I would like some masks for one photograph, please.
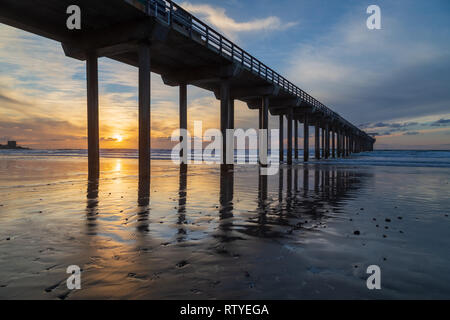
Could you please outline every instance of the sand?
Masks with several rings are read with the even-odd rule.
[[[416,168],[330,164],[282,166],[281,174],[260,179],[257,166],[243,165],[235,166],[232,173],[222,172],[218,165],[189,165],[186,171],[167,160],[152,161],[152,175],[149,192],[139,189],[136,159],[101,159],[101,180],[88,183],[86,158],[37,157],[32,159],[2,157],[0,164],[0,299],[313,299],[318,298],[333,299],[450,298],[450,208],[449,191],[450,171],[446,168]],[[366,284],[368,265],[378,265],[381,269],[381,290],[368,290]],[[69,290],[66,285],[68,265],[78,265],[81,269],[81,290]]]

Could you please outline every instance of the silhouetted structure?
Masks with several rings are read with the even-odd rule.
[[[304,123],[304,161],[308,161],[309,126],[315,126],[315,140],[316,158],[328,158],[330,154],[330,132],[332,141],[332,155],[347,156],[352,152],[369,151],[373,149],[374,139],[295,85],[200,20],[170,0],[96,0],[48,0],[37,5],[33,0],[0,0],[0,22],[61,42],[66,56],[86,61],[89,167],[92,174],[98,172],[99,162],[98,85],[98,72],[97,59],[104,56],[139,68],[139,175],[145,179],[150,173],[150,71],[160,74],[165,84],[180,87],[180,128],[187,127],[187,98],[186,85],[190,84],[213,92],[220,101],[220,124],[222,132],[234,128],[234,99],[246,102],[250,109],[259,109],[259,129],[268,129],[268,113],[280,116],[280,128],[286,116],[288,130],[287,163],[292,164],[293,126],[297,142],[298,122]],[[82,30],[70,30],[66,27],[67,7],[74,4],[79,5],[82,10]],[[297,159],[298,146],[296,142],[294,151]],[[221,154],[226,160],[226,147]],[[322,143],[320,146],[320,129],[322,129]],[[226,134],[222,140],[226,146]],[[280,137],[281,149],[284,139]],[[268,151],[264,148],[263,155]]]

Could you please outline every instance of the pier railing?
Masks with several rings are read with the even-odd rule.
[[[182,8],[171,0],[139,0],[145,4],[145,9],[147,14],[156,18],[162,22],[171,26],[176,23],[187,31],[191,37],[199,38],[207,48],[213,50],[230,61],[239,63],[245,69],[257,75],[268,82],[278,86],[320,110],[326,115],[339,120],[349,127],[354,129],[359,132],[361,131],[338,114],[282,76],[256,58],[251,55],[215,30]]]

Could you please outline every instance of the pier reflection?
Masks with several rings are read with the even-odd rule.
[[[96,288],[99,281],[104,281],[105,287],[118,286],[117,296],[139,292],[141,296],[158,296],[160,290],[152,290],[153,281],[160,281],[172,275],[182,274],[190,279],[194,294],[201,284],[208,288],[219,286],[222,280],[216,280],[216,266],[228,265],[222,270],[233,270],[237,262],[244,264],[257,255],[263,255],[269,243],[294,248],[316,238],[319,232],[323,232],[333,218],[341,219],[347,214],[343,209],[350,199],[356,198],[372,177],[371,173],[328,165],[314,165],[282,166],[276,176],[261,176],[259,167],[241,166],[222,166],[166,165],[152,168],[151,179],[138,179],[133,166],[130,170],[123,160],[120,176],[116,169],[110,177],[105,174],[99,179],[90,179],[87,183],[87,198],[84,210],[86,231],[76,244],[82,254],[70,258],[86,270],[84,283],[87,287]],[[198,279],[197,274],[207,274],[210,280]],[[104,293],[110,294],[109,289],[104,289]],[[201,273],[191,272],[194,268]]]
[[[178,228],[178,241],[181,242],[185,240],[186,231],[185,227],[186,219],[186,212],[187,180],[188,168],[187,164],[180,164],[179,175],[178,209],[178,218],[177,222]]]
[[[211,236],[222,242],[245,238],[246,236],[266,238],[282,238],[290,235],[299,230],[313,230],[324,226],[329,218],[340,211],[346,200],[356,196],[355,191],[364,186],[370,174],[333,166],[313,165],[281,166],[277,175],[271,176],[261,175],[259,167],[249,169],[244,166],[221,165],[216,172],[219,177],[214,177],[214,170],[206,170],[201,167],[182,164],[177,167],[171,167],[169,171],[171,178],[155,176],[156,182],[152,182],[162,191],[157,193],[157,202],[152,207],[158,218],[152,217],[150,207],[150,179],[139,178],[137,192],[137,205],[129,216],[133,219],[130,224],[125,212],[121,219],[125,221],[123,226],[133,226],[139,235],[146,237],[152,228],[157,234],[172,235],[173,239],[165,239],[163,243],[178,243]],[[96,235],[99,216],[98,201],[107,203],[111,198],[99,200],[99,181],[97,177],[88,180],[86,214],[88,235]],[[212,198],[204,195],[217,194]],[[176,201],[177,205],[173,205],[170,201]],[[200,233],[199,230],[208,230]],[[159,232],[164,228],[164,233]]]
[[[354,171],[330,166],[317,166],[291,166],[280,169],[277,180],[266,176],[259,176],[257,208],[254,215],[243,221],[239,224],[235,222],[235,231],[254,237],[281,238],[289,236],[295,231],[311,231],[325,226],[326,222],[334,213],[338,213],[347,200],[355,195],[354,191],[362,187],[368,175],[362,175]],[[272,182],[278,181],[273,183],[268,187],[268,178]]]
[[[98,200],[99,192],[99,179],[97,174],[93,176],[89,176],[87,187],[87,196],[86,211],[87,231],[86,231],[88,235],[95,235],[97,226],[98,207],[99,199]]]
[[[149,208],[150,200],[150,176],[145,176],[139,175],[138,192],[138,204],[137,217],[138,215],[137,224],[137,231],[141,233],[149,232],[149,222],[150,206]]]

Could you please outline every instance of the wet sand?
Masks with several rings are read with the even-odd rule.
[[[102,159],[101,180],[88,182],[86,158],[50,158],[2,157],[0,164],[0,299],[313,299],[318,298],[333,299],[450,298],[450,199],[450,170],[446,168],[389,167],[329,164],[282,166],[279,175],[260,178],[257,167],[248,165],[235,166],[233,171],[221,170],[220,166],[190,165],[184,168],[163,160],[152,161],[152,175],[148,189],[138,183],[136,159]],[[66,286],[66,267],[77,264],[82,270],[81,280],[82,290],[69,291]],[[366,286],[366,267],[375,264],[381,267],[381,290],[368,290]]]

